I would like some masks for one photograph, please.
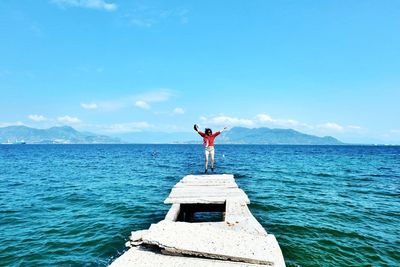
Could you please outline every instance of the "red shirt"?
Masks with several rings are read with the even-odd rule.
[[[204,144],[206,147],[208,143],[208,146],[214,146],[214,141],[215,137],[219,135],[222,132],[218,131],[213,134],[209,136],[204,133],[200,131],[198,131],[199,135],[201,135],[203,138]]]

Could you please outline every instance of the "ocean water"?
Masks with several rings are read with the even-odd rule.
[[[203,150],[201,145],[1,145],[0,153],[0,266],[106,266],[125,250],[124,245],[131,231],[145,228],[163,218],[170,206],[162,204],[172,186],[185,175],[200,173],[203,169]],[[400,266],[400,147],[350,146],[284,146],[216,145],[216,173],[233,173],[240,187],[245,190],[251,201],[250,209],[263,226],[278,238],[287,266]]]

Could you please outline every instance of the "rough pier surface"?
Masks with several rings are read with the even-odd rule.
[[[165,202],[172,205],[164,220],[153,225],[147,230],[132,232],[131,239],[127,243],[131,248],[113,262],[111,267],[122,266],[218,266],[286,266],[278,243],[274,235],[268,234],[251,213],[247,206],[250,201],[245,193],[236,184],[233,175],[188,175],[175,185]],[[208,207],[214,211],[216,207],[212,205],[217,205],[219,211],[223,206],[223,221],[199,222],[184,221],[181,213],[188,212],[192,214],[196,212],[204,212]],[[190,205],[189,211],[186,206]]]

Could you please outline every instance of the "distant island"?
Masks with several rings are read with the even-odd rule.
[[[24,143],[31,144],[110,144],[123,143],[119,138],[114,138],[103,135],[98,135],[86,132],[80,132],[69,126],[52,127],[47,129],[38,129],[25,126],[10,126],[6,127],[0,128],[0,144],[20,144]]]
[[[283,145],[287,144],[292,145],[343,145],[344,143],[331,136],[320,137],[312,135],[305,134],[292,129],[273,129],[265,127],[255,128],[234,127],[228,131],[224,132],[219,138],[218,142],[228,144],[279,144]]]
[[[189,133],[174,133],[142,132],[132,133],[129,135],[123,135],[116,137],[112,137],[86,132],[80,132],[69,126],[53,127],[46,129],[38,129],[25,126],[9,126],[0,128],[0,143],[5,144],[19,144],[23,143],[32,144],[111,144],[134,143],[155,143],[194,144],[202,142],[200,137],[194,131]],[[264,127],[260,128],[254,128],[234,127],[220,135],[217,140],[217,144],[243,144],[282,145],[344,145],[344,143],[330,136],[320,137],[306,134],[290,129],[273,129]]]

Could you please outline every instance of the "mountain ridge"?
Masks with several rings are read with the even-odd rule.
[[[329,136],[320,137],[318,136],[302,133],[293,129],[267,128],[268,127],[252,128],[238,127],[234,127],[231,129],[223,133],[220,138],[219,143],[234,144],[271,144],[294,145],[343,145],[344,143],[333,137]]]
[[[85,133],[80,132],[69,126],[56,126],[45,129],[39,129],[26,126],[9,126],[0,128],[0,143],[14,143],[22,141],[32,144],[102,144],[123,143],[119,138],[113,138],[108,136],[85,132]]]

